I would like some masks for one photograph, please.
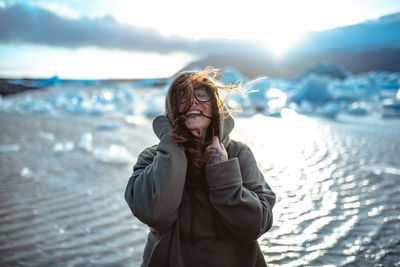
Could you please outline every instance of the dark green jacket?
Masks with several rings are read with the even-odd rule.
[[[149,226],[150,230],[144,252],[142,266],[231,266],[265,266],[264,256],[260,250],[257,240],[260,236],[270,229],[272,225],[272,208],[275,202],[275,195],[265,181],[263,176],[250,149],[245,144],[235,141],[231,141],[228,136],[234,125],[232,117],[220,117],[220,140],[224,140],[228,155],[228,161],[205,166],[204,177],[206,187],[194,191],[185,185],[187,174],[187,160],[184,150],[171,141],[168,133],[172,129],[169,120],[164,116],[159,116],[153,122],[153,130],[160,140],[159,144],[144,150],[139,156],[125,191],[125,198],[134,216]]]

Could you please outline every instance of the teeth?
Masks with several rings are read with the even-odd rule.
[[[201,112],[199,111],[193,110],[195,111],[191,111],[186,114],[187,115],[194,115],[201,114]]]

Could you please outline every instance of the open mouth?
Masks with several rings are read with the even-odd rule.
[[[186,118],[198,116],[202,116],[211,120],[213,118],[210,116],[208,116],[201,111],[197,110],[193,110],[188,112],[184,115]]]
[[[200,111],[196,110],[193,110],[188,112],[184,115],[187,117],[192,116],[200,116],[204,114]]]

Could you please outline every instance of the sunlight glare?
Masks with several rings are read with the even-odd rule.
[[[58,75],[61,79],[98,79],[103,78],[120,79],[166,77],[173,75],[176,70],[182,68],[196,57],[183,53],[173,53],[165,55],[161,55],[156,53],[144,53],[128,51],[114,50],[105,50],[92,47],[77,49],[51,48],[43,46],[27,45],[15,46],[17,45],[1,45],[0,49],[6,53],[0,55],[0,69],[4,70],[2,74],[11,77],[16,77],[20,76],[36,78],[48,78],[54,75]],[[20,58],[24,58],[22,64]]]

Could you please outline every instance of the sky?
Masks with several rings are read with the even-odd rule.
[[[169,77],[189,63],[208,54],[234,54],[248,48],[258,54],[271,53],[278,61],[306,32],[319,31],[362,22],[400,11],[400,0],[245,0],[241,1],[229,0],[204,0],[200,1],[184,0],[52,0],[0,0],[0,77],[21,77],[46,78],[57,74],[60,78],[73,79],[135,78]]]

